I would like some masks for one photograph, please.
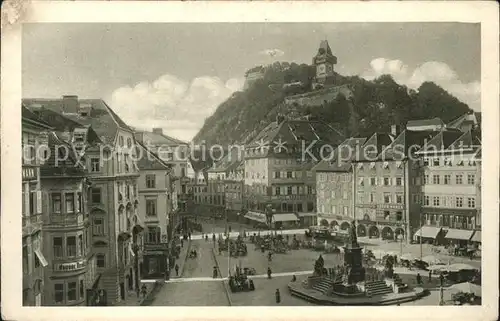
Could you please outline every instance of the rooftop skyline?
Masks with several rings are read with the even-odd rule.
[[[435,82],[477,111],[480,111],[480,25],[459,23],[249,23],[175,24],[171,23],[153,24],[27,24],[23,29],[23,54],[22,59],[23,97],[57,98],[67,94],[75,94],[82,98],[103,98],[128,125],[141,129],[163,128],[166,134],[188,142],[203,125],[204,119],[212,114],[220,103],[243,86],[244,72],[254,66],[280,61],[310,64],[321,41],[327,39],[334,55],[338,57],[337,72],[344,75],[359,75],[368,79],[384,74],[391,74],[398,83],[414,88],[427,80]]]

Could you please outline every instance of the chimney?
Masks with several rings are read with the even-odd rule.
[[[79,104],[77,95],[64,95],[63,97],[62,95],[62,99],[63,107],[62,105],[63,113],[77,113],[78,111]]]
[[[401,125],[391,125],[391,135],[395,137],[399,136],[401,133],[403,129],[403,126]]]
[[[163,133],[163,132],[162,128],[153,128],[153,133],[162,135]]]

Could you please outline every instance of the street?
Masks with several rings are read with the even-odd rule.
[[[222,281],[194,281],[190,282],[175,282],[165,284],[157,295],[152,306],[226,306],[229,304],[226,296],[224,292]],[[202,241],[193,241],[190,249],[196,249],[198,253],[198,258],[187,258],[184,268],[183,279],[206,277],[212,277],[213,267],[215,264],[211,256],[211,245]]]

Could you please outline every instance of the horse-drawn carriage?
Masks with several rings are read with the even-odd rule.
[[[237,274],[233,276],[234,275],[229,276],[229,286],[231,290],[231,292],[241,292],[254,291],[255,289],[254,283],[253,280],[249,279],[246,274],[242,274],[238,273]]]

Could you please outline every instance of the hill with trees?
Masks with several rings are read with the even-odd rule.
[[[340,94],[332,101],[316,106],[302,106],[295,104],[294,109],[298,116],[306,116],[312,119],[320,119],[348,136],[365,136],[377,131],[389,131],[392,124],[404,125],[409,120],[426,119],[439,117],[446,123],[472,110],[468,106],[437,85],[431,82],[424,82],[416,91],[395,82],[391,76],[383,75],[371,81],[355,76],[344,76],[336,74],[337,85],[347,85],[354,94],[348,98]],[[314,68],[308,65],[283,62],[277,62],[267,67],[263,78],[256,81],[244,91],[235,93],[218,107],[214,114],[206,119],[204,125],[194,139],[195,144],[204,140],[207,145],[245,143],[253,138],[279,114],[287,115],[289,107],[283,103],[286,96],[310,91],[311,85],[314,75]],[[282,86],[289,83],[299,83],[303,84],[288,90],[281,90]]]

